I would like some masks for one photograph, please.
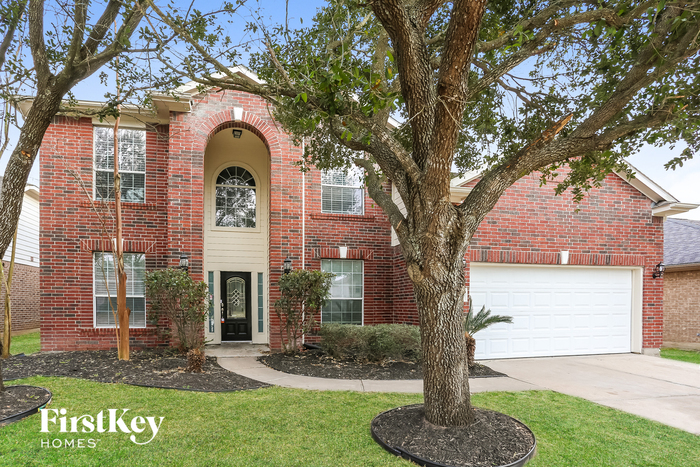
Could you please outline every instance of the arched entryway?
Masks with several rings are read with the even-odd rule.
[[[206,337],[213,343],[232,341],[268,342],[268,314],[270,187],[270,159],[268,145],[250,125],[228,122],[213,130],[206,147],[204,156],[203,225],[203,258],[205,279],[213,292],[213,306],[205,326]]]

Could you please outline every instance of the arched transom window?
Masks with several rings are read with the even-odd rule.
[[[232,166],[221,171],[216,180],[216,209],[215,214],[216,226],[250,228],[256,227],[256,184],[253,175],[242,167]]]

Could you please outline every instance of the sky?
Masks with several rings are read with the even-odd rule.
[[[663,165],[671,159],[679,155],[683,147],[678,145],[676,148],[646,146],[638,153],[627,160],[639,171],[658,184],[681,202],[688,203],[700,204],[700,155],[675,170],[666,170]],[[289,0],[289,24],[291,28],[298,27],[302,18],[305,25],[309,24],[317,7],[324,3],[319,0]],[[261,7],[266,24],[285,22],[285,2],[278,0],[269,0],[258,4],[254,2],[248,4],[252,10]],[[77,99],[102,101],[106,88],[99,83],[98,77],[94,75],[89,79],[77,85],[73,91]],[[16,140],[18,132],[14,132],[14,137],[5,154],[0,161],[0,173],[4,173],[7,160]],[[700,208],[691,211],[674,217],[700,220]],[[37,162],[30,175],[30,183],[39,184],[39,174]]]

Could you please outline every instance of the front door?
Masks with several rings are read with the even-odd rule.
[[[248,272],[221,272],[221,293],[222,297],[221,322],[222,341],[248,341],[252,339],[251,326],[251,291],[250,280],[251,274]]]

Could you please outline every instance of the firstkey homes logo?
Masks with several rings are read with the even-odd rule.
[[[100,412],[95,415],[85,414],[69,417],[66,408],[56,409],[44,409],[40,409],[41,415],[41,433],[59,433],[64,434],[71,433],[82,434],[105,433],[120,433],[128,436],[132,443],[139,445],[145,445],[151,442],[156,436],[165,417],[143,416],[138,415],[128,418],[127,413],[131,409],[109,409]],[[99,440],[92,437],[73,439],[69,439],[65,438],[42,439],[41,443],[42,447],[62,448],[94,448]]]

